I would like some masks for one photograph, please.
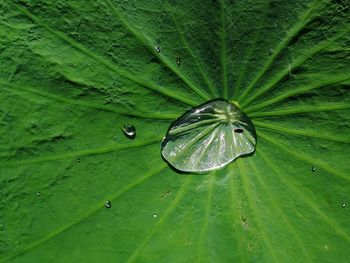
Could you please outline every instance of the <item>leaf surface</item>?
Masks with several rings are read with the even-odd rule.
[[[349,152],[350,84],[349,1],[308,0],[304,1],[247,1],[101,0],[95,1],[3,0],[0,4],[0,187],[0,262],[97,262],[348,262],[350,257],[350,184]],[[239,159],[220,170],[202,175],[176,173],[160,156],[161,141],[171,123],[189,109],[215,98],[223,98],[237,103],[253,122],[257,133],[256,151],[253,156]],[[136,127],[136,138],[131,140],[123,134],[122,127],[130,124]],[[111,202],[111,208],[104,206],[107,201]]]

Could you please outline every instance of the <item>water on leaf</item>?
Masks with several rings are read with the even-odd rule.
[[[346,207],[346,203],[342,203],[342,208],[345,208]]]
[[[77,158],[77,163],[80,163],[80,158]]]
[[[179,119],[172,123],[165,137],[162,142],[162,155],[166,161],[176,169],[183,172],[192,172],[201,173],[217,169],[223,167],[240,156],[249,154],[254,152],[256,143],[256,134],[254,126],[247,116],[235,105],[226,100],[219,99],[210,101],[195,108],[183,114]]]
[[[157,53],[160,53],[161,51],[160,46],[156,45],[158,46],[155,46],[155,49]]]
[[[176,59],[176,63],[179,67],[181,63],[181,58],[179,57],[177,57]]]
[[[38,192],[36,193],[37,197],[40,197],[42,195],[40,194],[42,193]]]
[[[159,216],[157,214],[153,214],[153,217],[156,218]]]
[[[126,137],[131,138],[129,139],[134,139],[136,136],[136,130],[135,126],[128,124],[129,125],[124,125],[122,129]]]
[[[315,172],[317,168],[315,167],[317,166],[312,166],[312,170],[311,168],[312,172]]]
[[[111,201],[107,200],[105,203],[105,207],[107,208],[111,208],[112,204],[111,205]]]

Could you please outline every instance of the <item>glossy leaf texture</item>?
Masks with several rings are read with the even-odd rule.
[[[349,2],[344,0],[248,1],[101,0],[95,1],[1,0],[0,9],[0,262],[252,262],[348,262],[350,257],[350,184],[349,152],[350,84],[350,43]],[[160,143],[170,124],[187,111],[216,97],[236,102],[252,121],[256,129],[258,142],[253,157],[238,159],[221,170],[202,175],[177,173],[161,158]],[[125,136],[122,129],[132,124],[138,133],[133,140]]]

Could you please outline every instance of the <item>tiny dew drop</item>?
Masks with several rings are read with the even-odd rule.
[[[107,200],[105,203],[105,207],[107,208],[111,208],[112,204],[111,205],[111,201]]]
[[[160,46],[158,45],[155,46],[155,51],[158,53],[162,52],[161,51]]]
[[[317,168],[315,167],[317,166],[312,166],[312,170],[311,168],[312,172],[315,172]]]
[[[41,192],[38,191],[36,194],[38,198],[39,197],[41,196]]]
[[[181,63],[181,57],[177,57],[176,59],[176,63],[179,67]]]
[[[77,163],[80,163],[81,159],[80,161],[80,158],[77,158]]]
[[[157,214],[153,214],[153,217],[156,218],[159,216]]]
[[[134,139],[136,136],[136,130],[135,126],[128,124],[129,125],[124,125],[122,129],[126,137],[131,138],[129,139]]]
[[[342,203],[342,208],[345,208],[346,207],[346,203]]]

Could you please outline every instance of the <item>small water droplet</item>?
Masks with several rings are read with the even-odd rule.
[[[317,168],[315,167],[317,166],[312,166],[312,170],[311,168],[312,172],[315,172]]]
[[[346,203],[342,203],[342,208],[345,208],[346,207]]]
[[[181,63],[181,57],[177,57],[176,59],[176,63],[179,67]]]
[[[154,47],[156,48],[155,49],[157,53],[160,53],[161,51],[160,46],[158,45]]]
[[[135,126],[128,124],[129,125],[124,125],[122,129],[126,137],[131,138],[129,139],[134,139],[136,136],[136,130]]]
[[[80,158],[77,158],[77,163],[80,163]]]
[[[105,207],[107,208],[111,208],[112,204],[111,205],[111,201],[107,200],[105,203]]]
[[[239,133],[243,133],[243,129],[239,128],[235,129],[234,128],[234,132]]]
[[[153,214],[153,217],[156,218],[159,216],[157,214]]]
[[[40,197],[41,195],[41,193],[39,191],[36,193],[37,197]]]

